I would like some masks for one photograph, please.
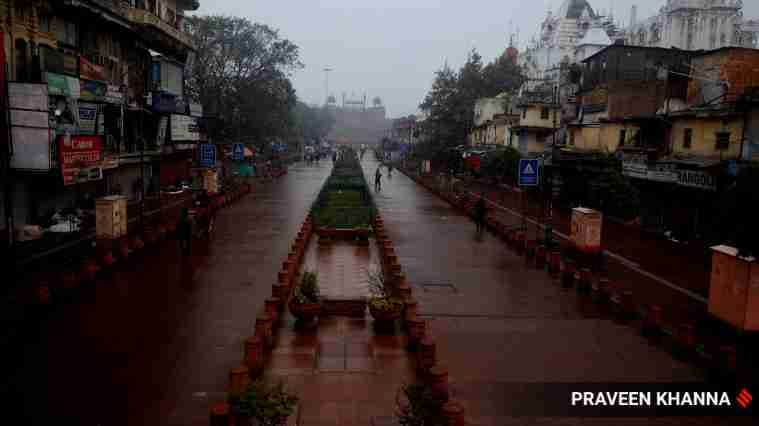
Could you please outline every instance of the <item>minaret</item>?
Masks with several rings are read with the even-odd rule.
[[[632,5],[630,15],[630,22],[629,27],[631,31],[637,22],[637,5]]]

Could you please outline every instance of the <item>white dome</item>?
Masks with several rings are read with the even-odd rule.
[[[604,29],[599,27],[594,26],[588,30],[584,37],[577,43],[577,46],[590,45],[595,45],[606,46],[612,44],[611,40]]]

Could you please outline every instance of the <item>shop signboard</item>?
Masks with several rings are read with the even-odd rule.
[[[79,113],[79,126],[81,134],[90,135],[95,135],[98,113],[98,106],[97,104],[81,102],[78,107]]]
[[[104,66],[97,65],[92,63],[82,56],[80,56],[80,78],[84,80],[99,81],[106,81],[104,70]]]
[[[172,114],[173,113],[185,113],[186,104],[174,95],[163,92],[153,92],[151,108],[155,112]]]
[[[626,159],[622,164],[623,175],[633,178],[646,179],[648,171],[648,166],[643,162],[636,159]]]
[[[190,116],[199,118],[203,116],[203,108],[201,104],[191,103],[189,105],[189,114]]]
[[[49,118],[47,85],[43,84],[21,83],[9,82],[8,87],[8,102],[10,115],[11,139],[13,150],[13,155],[10,160],[11,167],[15,169],[42,171],[49,171],[52,166],[51,139],[51,131],[49,127]]]
[[[78,69],[79,61],[78,57],[75,55],[64,53],[49,47],[40,44],[40,50],[44,50],[43,57],[44,57],[43,70],[50,73],[64,74],[78,77],[79,73]]]
[[[63,176],[64,185],[70,185],[84,181],[95,180],[102,178],[102,173],[93,173],[100,165],[102,158],[102,140],[100,136],[73,135],[65,135],[58,138],[59,157],[61,171]]]
[[[107,85],[105,98],[105,102],[115,104],[123,104],[124,100],[124,95],[119,86],[113,85]]]
[[[696,170],[691,170],[679,169],[677,172],[677,183],[682,186],[707,190],[712,191],[716,191],[716,177],[708,172]]]
[[[173,114],[175,115],[171,115],[171,141],[199,141],[199,130],[196,118],[184,115]]]
[[[107,90],[107,85],[101,82],[89,80],[81,80],[80,86],[81,88],[80,95],[80,99],[88,101],[104,101],[106,96]]]
[[[48,86],[48,94],[51,96],[61,96],[79,100],[81,91],[80,80],[72,77],[54,73],[46,73],[46,77]]]

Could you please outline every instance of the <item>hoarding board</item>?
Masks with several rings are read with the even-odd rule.
[[[171,116],[171,141],[199,141],[199,130],[196,118],[184,115],[175,115],[177,114]]]
[[[89,171],[83,176],[79,173],[83,169],[89,169],[99,166],[102,160],[102,139],[98,136],[73,135],[69,136],[59,136],[58,142],[60,162],[60,166],[64,181],[64,185],[70,185],[78,182],[82,180],[90,180],[98,175],[89,176]]]
[[[78,107],[80,132],[86,135],[95,135],[98,113],[98,104],[88,103],[81,102]]]
[[[50,129],[41,128],[19,127],[11,127],[11,135],[13,143],[13,152],[10,163],[11,168],[22,170],[49,171],[52,165],[51,140],[52,135]]]

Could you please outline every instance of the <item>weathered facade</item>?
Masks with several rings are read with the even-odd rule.
[[[4,33],[3,44],[9,91],[3,102],[11,109],[10,144],[13,153],[9,160],[11,183],[3,190],[9,226],[39,225],[49,220],[51,212],[69,209],[88,210],[99,196],[116,193],[124,194],[135,204],[160,192],[162,167],[168,170],[192,160],[195,145],[200,138],[197,109],[192,115],[182,87],[184,66],[193,49],[191,38],[183,29],[183,12],[198,8],[198,0],[0,0],[0,30]],[[71,229],[85,229],[84,223]]]

